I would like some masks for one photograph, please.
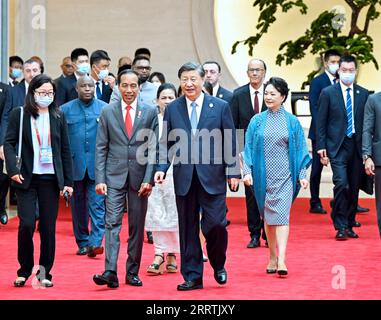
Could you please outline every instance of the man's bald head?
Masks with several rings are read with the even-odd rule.
[[[94,97],[95,87],[94,81],[87,75],[78,78],[76,86],[76,91],[77,89],[79,99],[85,103],[89,103]]]

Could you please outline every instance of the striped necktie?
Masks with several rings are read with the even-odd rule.
[[[347,127],[346,134],[348,138],[352,137],[353,133],[353,123],[352,125],[353,119],[352,100],[350,93],[351,88],[347,88],[346,91],[347,91],[346,100],[347,121]]]

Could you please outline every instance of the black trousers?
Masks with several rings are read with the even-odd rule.
[[[261,235],[261,228],[262,230],[262,238],[266,240],[266,237],[264,227],[264,222],[260,215],[259,211],[253,190],[251,186],[249,187],[245,186],[245,197],[246,203],[247,219],[248,229],[250,233],[250,237],[259,239]]]
[[[323,168],[323,166],[320,161],[320,157],[317,153],[316,142],[315,140],[311,140],[312,146],[312,162],[310,180],[310,194],[311,192],[310,206],[313,207],[320,205],[321,205],[321,201],[319,195],[320,189],[321,175]]]
[[[1,172],[0,173],[0,214],[4,212],[5,212],[6,202],[6,198],[8,191],[10,183],[9,182],[9,177],[5,174]]]
[[[190,189],[187,195],[183,196],[176,196],[176,201],[179,220],[180,250],[181,256],[181,271],[183,278],[187,281],[201,280],[203,275],[203,255],[199,237],[200,223],[200,206],[202,209],[201,228],[206,240],[206,247],[209,260],[214,270],[218,271],[224,268],[228,241],[228,234],[226,228],[226,194],[218,194],[214,195],[207,193],[201,184],[195,168]]]
[[[334,202],[331,215],[336,230],[350,228],[354,227],[359,191],[359,189],[363,167],[362,160],[356,149],[355,134],[350,138],[345,138],[340,150],[334,158],[330,159],[333,173],[334,193]]]
[[[59,198],[59,189],[55,175],[33,175],[31,183],[27,190],[16,188],[18,216],[19,218],[18,241],[18,260],[21,268],[17,271],[18,276],[29,278],[32,272],[34,264],[34,249],[33,236],[36,225],[36,203],[38,202],[40,218],[40,243],[39,276],[41,279],[45,278],[51,280],[52,277],[50,273],[53,266],[55,254],[55,244],[56,222],[58,212]]]

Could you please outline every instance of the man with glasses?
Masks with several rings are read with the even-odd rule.
[[[266,73],[266,65],[264,61],[259,59],[253,59],[248,62],[247,75],[249,79],[249,83],[234,90],[232,100],[230,104],[234,123],[237,130],[240,129],[239,134],[244,134],[246,131],[251,119],[254,115],[267,109],[263,99],[264,99],[264,88],[263,84]],[[246,248],[255,248],[260,246],[261,228],[262,230],[262,238],[266,240],[263,221],[260,216],[256,200],[253,191],[251,187],[245,186],[247,217],[248,227],[251,238]],[[239,136],[239,141],[244,142],[244,136]]]
[[[132,64],[132,70],[138,74],[139,80],[139,87],[138,102],[141,104],[156,107],[156,100],[157,86],[148,81],[151,71],[152,67],[150,65],[150,60],[145,56],[139,56],[135,57]],[[110,103],[116,102],[120,102],[121,99],[119,91],[118,86],[115,86],[111,98]]]
[[[74,74],[74,66],[71,60],[70,56],[66,56],[68,57],[63,58],[62,63],[60,67],[62,71],[62,73],[59,77],[54,80],[55,84],[57,85],[60,80]]]
[[[364,169],[362,161],[362,134],[365,104],[369,95],[368,90],[354,83],[357,72],[357,60],[352,56],[342,56],[339,62],[339,82],[322,90],[318,103],[317,136],[317,151],[323,165],[331,164],[333,175],[334,191],[334,202],[331,215],[336,232],[336,240],[344,240],[348,238],[358,238],[358,235],[354,232],[356,212],[361,179]]]

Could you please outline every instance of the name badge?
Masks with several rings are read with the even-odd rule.
[[[43,164],[51,164],[53,163],[52,148],[50,147],[44,147],[40,149],[40,162]]]

